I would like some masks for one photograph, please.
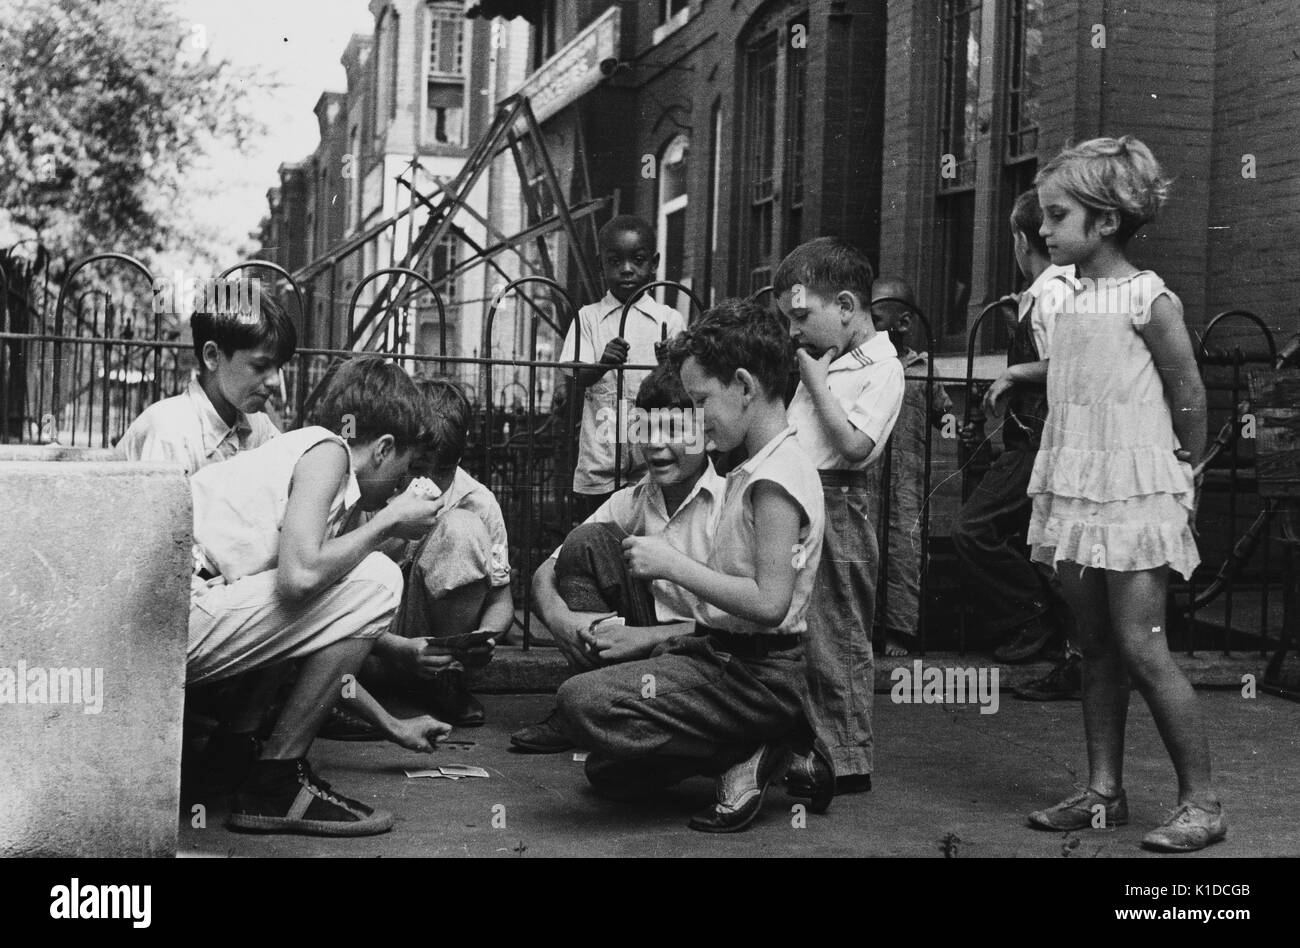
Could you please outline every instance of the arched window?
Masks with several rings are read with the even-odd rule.
[[[676,280],[691,287],[690,264],[687,244],[688,178],[689,138],[683,134],[670,140],[659,160],[657,233],[659,260],[658,279]],[[664,300],[690,317],[689,298],[670,289]]]

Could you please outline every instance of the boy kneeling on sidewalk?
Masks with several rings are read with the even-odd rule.
[[[695,611],[695,632],[657,644],[648,658],[602,668],[567,680],[557,693],[561,724],[574,743],[589,750],[586,775],[598,792],[618,799],[639,796],[698,774],[717,775],[716,803],[690,820],[689,827],[706,832],[732,832],[746,828],[758,814],[768,785],[782,774],[793,744],[805,751],[812,738],[802,712],[805,687],[801,637],[823,537],[823,500],[815,469],[799,447],[781,401],[791,360],[791,345],[781,321],[751,302],[727,301],[709,311],[699,323],[674,339],[670,353],[697,411],[702,412],[705,437],[721,452],[745,445],[750,459],[727,476],[724,501],[708,558],[702,563],[675,549],[663,536],[630,536],[621,543],[631,577],[666,581],[682,587],[702,600]],[[816,813],[829,804],[829,796],[809,804]]]
[[[376,639],[388,626],[401,600],[402,576],[396,564],[375,550],[391,538],[419,539],[429,532],[444,504],[409,491],[383,505],[408,483],[411,458],[428,435],[423,401],[412,380],[399,368],[377,358],[360,358],[341,368],[314,420],[320,424],[293,431],[220,464],[206,467],[193,476],[195,560],[187,652],[187,683],[212,682],[291,659],[299,660],[299,674],[260,757],[237,785],[227,825],[232,829],[337,836],[369,835],[390,830],[394,816],[341,795],[315,776],[305,756],[331,709],[348,688]],[[355,505],[381,511],[364,526],[339,536],[339,529]]]

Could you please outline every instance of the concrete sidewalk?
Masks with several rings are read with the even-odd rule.
[[[224,802],[186,797],[181,824],[181,853],[193,856],[308,856],[405,857],[450,856],[729,856],[942,856],[1123,857],[1146,855],[1137,845],[1145,832],[1164,818],[1176,795],[1173,772],[1144,703],[1135,697],[1130,715],[1126,778],[1132,824],[1113,830],[1070,834],[1037,832],[1024,826],[1025,813],[1066,796],[1086,775],[1079,703],[1038,704],[1016,701],[1004,690],[997,713],[982,715],[976,705],[893,704],[888,694],[876,695],[877,767],[874,792],[838,798],[827,816],[809,816],[801,829],[783,790],[772,789],[759,819],[749,831],[731,836],[709,836],[686,829],[685,820],[713,798],[710,780],[690,780],[651,806],[635,807],[603,801],[590,793],[574,753],[546,756],[514,755],[507,750],[510,731],[545,716],[554,703],[550,695],[485,695],[489,725],[452,734],[469,745],[446,746],[433,755],[417,755],[386,744],[349,744],[318,740],[311,756],[319,773],[345,794],[396,811],[397,826],[385,836],[352,840],[240,835],[223,829]],[[1193,857],[1300,856],[1300,826],[1293,817],[1300,788],[1300,705],[1265,695],[1247,699],[1237,689],[1197,691],[1210,732],[1216,779],[1226,804],[1230,827],[1229,840]],[[490,771],[488,779],[407,779],[403,771],[442,763],[475,764]],[[192,828],[192,805],[205,802],[207,829]]]

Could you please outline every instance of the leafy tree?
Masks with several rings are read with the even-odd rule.
[[[170,4],[149,0],[6,0],[0,7],[0,236],[34,233],[55,258],[75,259],[96,251],[118,249],[148,256],[164,250],[206,253],[203,235],[186,216],[186,175],[217,137],[233,140],[240,149],[261,130],[246,106],[246,89],[260,78],[238,72],[227,60],[212,61],[202,31],[183,22]]]

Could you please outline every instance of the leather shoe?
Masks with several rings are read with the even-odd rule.
[[[524,727],[510,735],[510,742],[514,750],[521,753],[542,754],[561,753],[577,747],[556,723],[557,711],[553,711],[547,718],[540,722]]]
[[[787,765],[790,753],[784,744],[763,744],[747,759],[725,771],[717,780],[717,799],[711,807],[693,816],[688,823],[689,828],[702,832],[719,833],[731,833],[746,829],[758,815],[768,786]]]
[[[791,777],[787,781],[787,791],[790,796],[802,798],[808,797],[812,798],[809,806],[810,812],[823,813],[825,809],[817,809],[817,800],[824,798],[832,798],[844,794],[872,791],[871,774],[853,774],[836,777],[833,782],[829,781],[812,786],[803,780]],[[826,807],[830,806],[828,800]]]
[[[787,791],[791,796],[810,799],[808,809],[818,816],[826,812],[835,796],[842,792],[856,792],[845,783],[845,789],[841,789],[841,781],[859,780],[862,776],[866,778],[866,789],[870,789],[870,775],[855,775],[843,778],[836,778],[832,757],[819,739],[814,745],[811,755],[798,757],[792,763],[786,776]]]

